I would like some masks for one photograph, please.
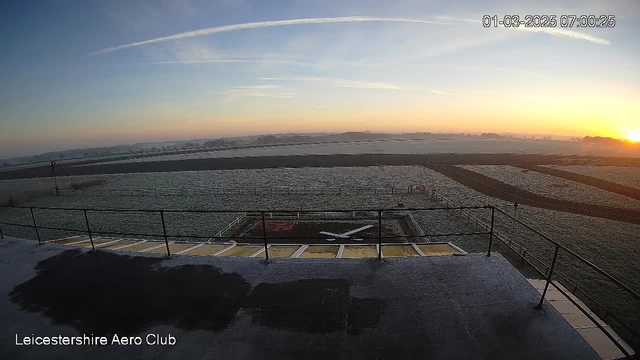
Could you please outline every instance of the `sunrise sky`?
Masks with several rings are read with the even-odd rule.
[[[640,131],[640,20],[639,1],[419,1],[395,0],[329,1],[198,0],[100,1],[44,0],[40,1],[3,1],[0,7],[1,46],[0,87],[0,158],[64,149],[149,141],[287,132],[364,131],[412,132],[416,131],[507,132],[626,138]],[[482,15],[529,14],[615,14],[615,28],[587,29],[575,28],[544,32],[482,27]]]

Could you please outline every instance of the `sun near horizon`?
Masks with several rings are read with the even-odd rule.
[[[640,130],[633,130],[635,131],[631,131],[627,136],[627,139],[633,142],[640,142]]]

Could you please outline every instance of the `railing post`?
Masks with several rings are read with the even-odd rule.
[[[263,232],[263,238],[265,250],[265,255],[266,261],[269,261],[268,247],[267,242],[266,225],[265,216],[265,212],[263,211],[261,211],[261,216]]]
[[[494,229],[495,211],[495,207],[491,206],[492,211],[491,218],[490,235],[488,249],[487,256],[491,256],[492,239],[493,241]]]
[[[552,278],[553,273],[560,247],[558,244],[556,244],[554,256],[551,265],[548,276],[547,277],[547,281],[539,303],[537,306],[538,309],[541,309],[544,301],[545,296]]]
[[[171,255],[169,247],[168,240],[165,223],[164,215],[164,211],[161,210],[160,212],[162,223],[164,237],[167,251],[168,256],[172,256]]]
[[[39,245],[40,243],[41,245],[41,240],[38,229],[36,223],[32,207],[30,207],[30,211],[34,227],[37,237]]]
[[[381,217],[382,211],[380,210],[378,210],[378,255],[378,260],[381,260],[382,246],[382,238],[381,229],[382,231],[381,224]]]
[[[95,248],[93,240],[91,231],[89,225],[87,214],[87,210],[85,209],[83,210],[88,234],[89,235],[92,248],[92,250],[95,250]]]

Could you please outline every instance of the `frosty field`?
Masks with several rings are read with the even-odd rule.
[[[624,185],[638,189],[640,189],[640,168],[636,167],[601,166],[558,166],[548,165],[547,167],[573,172],[578,174],[590,176]]]
[[[300,155],[359,154],[422,154],[445,153],[501,153],[524,154],[548,154],[635,157],[640,157],[640,153],[636,151],[627,151],[619,147],[596,145],[584,146],[578,143],[566,141],[520,140],[466,139],[458,140],[439,139],[421,140],[404,140],[369,141],[305,145],[292,145],[257,148],[251,148],[235,150],[207,151],[188,154],[174,154],[124,160],[106,161],[95,164],[112,164],[138,162],[163,161],[192,159],[215,158]],[[94,164],[80,165],[78,166],[90,166]]]
[[[538,173],[533,171],[523,173],[521,168],[505,165],[479,165],[475,166],[467,165],[460,165],[460,167],[488,176],[513,186],[517,186],[521,189],[527,191],[540,195],[547,196],[563,200],[595,204],[600,205],[633,209],[640,209],[640,201],[635,199],[564,179],[555,176]]]
[[[28,190],[49,191],[49,195],[26,201],[20,204],[24,206],[111,209],[217,210],[309,210],[394,208],[401,204],[406,208],[443,207],[443,203],[425,194],[406,194],[409,185],[423,184],[459,205],[495,205],[511,214],[513,204],[487,197],[427,168],[419,166],[378,166],[350,168],[287,168],[252,170],[196,171],[163,173],[126,174],[59,178],[59,185],[66,186],[74,182],[102,179],[106,182],[74,195],[52,196],[51,179],[0,182],[0,189],[10,192],[26,183]],[[640,272],[638,239],[640,225],[524,206],[519,206],[516,217],[554,239],[616,277],[636,291],[640,291]],[[558,271],[612,311],[633,313],[628,322],[640,328],[640,315],[630,310],[639,307],[601,276],[563,253],[559,258]],[[527,173],[522,176],[521,186],[530,191],[545,191],[546,195],[571,200],[630,207],[638,203],[597,189],[538,174]],[[162,225],[159,213],[128,212],[124,213],[88,211],[88,218],[92,231],[149,234],[161,239]],[[168,233],[172,240],[201,240],[194,237],[211,237],[236,218],[239,214],[193,214],[168,212],[164,214]],[[414,212],[414,218],[426,234],[464,233],[480,231],[473,222],[464,220],[457,211],[448,210]],[[498,213],[495,228],[548,265],[551,260],[553,247],[539,236]],[[85,232],[86,226],[82,211],[43,210],[35,209],[34,214],[39,226],[70,228]],[[487,247],[488,235],[430,237],[431,241],[450,241],[469,252],[485,252]],[[1,221],[31,225],[32,219],[28,209],[5,208],[0,210]],[[513,176],[520,169],[493,167],[471,167],[476,171],[482,172],[506,182],[515,184]],[[32,239],[36,237],[33,229],[2,225],[5,234]],[[127,193],[133,189],[184,189],[183,195],[165,196],[155,195],[150,191]],[[40,235],[47,240],[78,234],[72,232],[40,229]],[[470,211],[488,223],[491,211],[483,209]],[[95,190],[123,191],[122,195],[88,195]],[[201,189],[223,188],[221,195],[213,195]],[[508,250],[495,241],[494,249],[508,256]],[[518,260],[510,256],[516,266],[523,266]],[[253,189],[240,193],[233,189]]]

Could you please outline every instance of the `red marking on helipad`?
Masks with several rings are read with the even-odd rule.
[[[291,231],[294,227],[296,224],[295,222],[285,221],[266,221],[265,224],[266,231],[273,231],[277,232],[284,231]],[[259,224],[258,227],[259,230],[263,230],[262,225],[263,224]]]

